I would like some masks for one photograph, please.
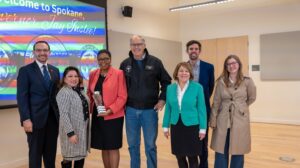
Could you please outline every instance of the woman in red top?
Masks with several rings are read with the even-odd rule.
[[[122,142],[124,114],[124,109],[127,98],[127,93],[124,75],[123,71],[116,69],[111,66],[111,53],[107,50],[100,50],[97,55],[98,64],[100,68],[90,72],[89,78],[88,91],[88,95],[91,101],[90,108],[90,112],[92,112],[92,119],[91,142],[91,147],[97,149],[102,150],[102,156],[104,167],[117,168],[119,164],[119,159],[120,157],[119,150],[122,146]],[[99,92],[102,99],[102,108],[96,107],[95,101],[93,97],[95,92]]]

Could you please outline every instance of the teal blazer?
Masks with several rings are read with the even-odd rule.
[[[182,99],[181,110],[179,109],[179,105],[177,97],[177,87],[180,87],[175,83],[171,84],[167,87],[165,111],[163,119],[163,125],[161,125],[165,128],[169,128],[170,124],[175,125],[176,125],[179,119],[179,115],[181,112],[181,119],[184,125],[186,126],[199,125],[199,130],[202,129],[206,129],[207,127],[207,117],[206,108],[203,89],[201,85],[191,80],[190,79],[189,84],[184,94]]]

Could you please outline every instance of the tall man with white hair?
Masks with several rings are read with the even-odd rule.
[[[127,138],[131,160],[130,167],[133,168],[140,168],[140,145],[141,129],[143,130],[146,158],[147,156],[147,168],[157,168],[157,151],[156,142],[158,131],[158,111],[162,110],[165,104],[167,84],[168,86],[171,82],[171,78],[165,69],[160,59],[157,58],[149,54],[147,50],[144,38],[138,35],[133,35],[130,40],[130,48],[129,57],[124,60],[120,65],[120,69],[124,71],[126,80],[128,95],[125,118],[126,120],[126,130]]]

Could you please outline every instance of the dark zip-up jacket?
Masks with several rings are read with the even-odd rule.
[[[142,61],[142,66],[140,67],[134,57],[131,51],[129,53],[129,58],[125,59],[120,65],[120,69],[124,71],[127,87],[128,97],[127,102],[127,106],[139,109],[146,109],[153,108],[159,100],[166,100],[166,90],[167,86],[171,83],[171,78],[165,69],[160,59],[153,56],[148,53],[147,49],[145,49],[145,57]]]

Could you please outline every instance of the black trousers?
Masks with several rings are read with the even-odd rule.
[[[176,155],[176,157],[178,165],[179,168],[197,168],[198,166],[198,157],[196,156],[182,156]]]
[[[84,166],[85,159],[81,159],[81,160],[74,161],[74,168],[83,168]],[[72,168],[72,161],[65,161],[65,160],[61,162],[61,167],[64,168]]]
[[[42,158],[45,168],[55,168],[56,151],[57,147],[58,127],[58,123],[55,116],[53,111],[49,111],[47,122],[44,128],[38,129],[33,129],[33,133],[27,133],[27,140],[29,148],[29,168],[42,168],[41,164]]]
[[[201,151],[202,149],[202,153],[199,157],[200,162],[199,167],[200,168],[208,168],[208,131],[209,131],[207,126],[206,134],[205,138],[202,141],[202,146]]]

